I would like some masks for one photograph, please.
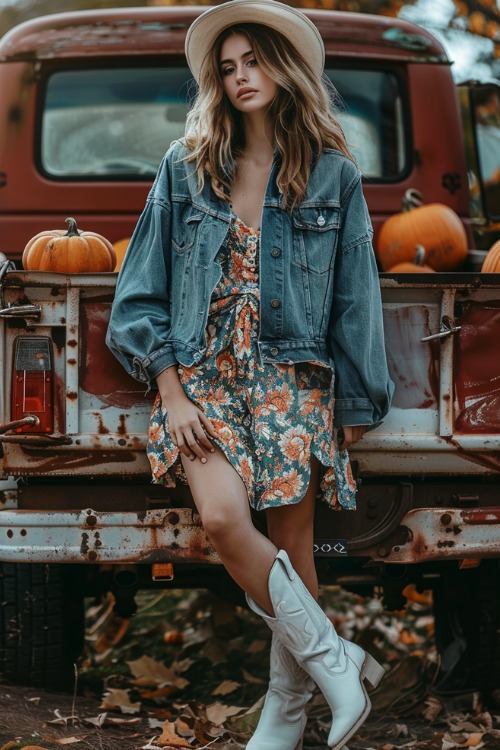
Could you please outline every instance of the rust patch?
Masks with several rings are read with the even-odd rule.
[[[76,392],[72,391],[68,391],[66,394],[66,398],[71,401],[77,400],[78,399],[78,395]]]
[[[66,343],[68,347],[76,347],[78,344],[77,340],[75,339],[69,339]]]
[[[469,511],[463,511],[461,516],[465,524],[476,525],[488,524],[495,525],[500,524],[500,508],[491,507],[487,509],[476,509]]]
[[[73,358],[71,358],[67,360],[67,363],[71,366],[73,366],[77,364],[77,360]]]
[[[109,428],[106,427],[103,421],[103,419],[102,415],[98,412],[93,412],[93,413],[97,420],[98,424],[98,434],[100,435],[109,434],[110,432]]]
[[[119,424],[117,428],[117,434],[124,436],[128,435],[127,434],[127,430],[126,419],[127,415],[123,414],[119,414]]]

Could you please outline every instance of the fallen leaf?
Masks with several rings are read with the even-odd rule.
[[[165,697],[169,697],[176,692],[176,686],[170,685],[154,690],[141,690],[140,693],[142,698],[146,700],[153,700]]]
[[[267,684],[267,683],[264,679],[257,677],[254,676],[247,671],[248,670],[243,669],[242,674],[246,682],[253,684]]]
[[[176,677],[175,671],[171,668],[167,668],[164,664],[148,656],[144,656],[136,660],[127,662],[135,678],[132,682],[140,686],[149,687],[156,687],[174,684]]]
[[[138,713],[141,708],[141,702],[131,703],[127,690],[111,688],[108,688],[99,707],[107,710],[120,711],[126,714]]]
[[[423,718],[430,723],[434,722],[443,709],[443,704],[439,699],[434,696],[430,696],[425,700],[426,707],[421,714]]]
[[[215,696],[218,695],[226,695],[233,692],[241,686],[241,684],[237,682],[230,680],[224,680],[218,687],[213,690],[211,694]]]
[[[141,722],[141,718],[139,717],[126,719],[126,718],[115,717],[113,716],[108,716],[106,719],[106,724],[119,725],[133,725],[137,724]]]
[[[146,745],[142,746],[141,745],[141,750],[164,750],[155,744],[156,736],[154,736]]]
[[[87,717],[83,719],[84,723],[88,723],[98,728],[102,728],[107,717],[107,713],[103,712],[96,717]]]
[[[268,646],[268,641],[262,640],[254,640],[247,649],[247,653],[254,654],[259,653],[265,650]]]
[[[206,707],[206,713],[209,720],[217,726],[222,725],[229,717],[237,714],[245,710],[241,707],[232,706],[228,706],[219,702],[217,702]]]
[[[224,643],[220,639],[212,638],[206,642],[201,654],[210,660],[213,666],[226,662],[226,648]]]
[[[175,730],[175,724],[167,720],[164,724],[162,734],[156,741],[158,746],[162,747],[185,748],[192,748],[192,745],[178,735]]]
[[[61,715],[61,711],[55,708],[54,713],[56,715],[56,719],[48,720],[44,723],[49,724],[58,724],[67,726],[69,722],[74,723],[75,719],[79,719],[76,715],[64,716]]]
[[[164,721],[154,718],[149,718],[148,720],[148,724],[151,729],[159,729],[163,730],[164,725]]]
[[[481,732],[477,732],[479,733],[473,733],[467,738],[466,745],[468,747],[478,747],[480,744],[485,733]]]
[[[79,737],[72,737],[62,738],[52,740],[55,742],[62,745],[71,744],[82,742],[85,738],[83,737],[77,738]]]
[[[172,667],[178,672],[186,672],[194,663],[194,659],[186,658],[179,661],[173,662]]]

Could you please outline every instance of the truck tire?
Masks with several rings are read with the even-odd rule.
[[[478,623],[478,647],[477,664],[475,669],[476,681],[480,690],[489,695],[500,686],[500,581],[499,577],[500,569],[500,564],[496,561],[486,564],[480,581],[479,598],[480,597]]]
[[[16,684],[37,686],[60,690],[71,690],[74,683],[74,662],[82,652],[84,636],[84,603],[81,571],[75,566],[0,562],[0,671],[7,680]]]
[[[441,669],[434,688],[437,694],[450,695],[479,690],[486,698],[500,685],[500,585],[498,561],[486,560],[476,569],[460,571],[450,570],[443,574],[434,590],[434,611],[436,631],[436,645],[441,657]]]

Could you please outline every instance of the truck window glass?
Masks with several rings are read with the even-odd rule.
[[[385,71],[369,70],[344,70],[326,70],[327,74],[334,84],[340,97],[337,115],[346,133],[351,150],[363,175],[373,179],[397,179],[404,171],[406,150],[402,100],[397,77],[393,74]]]
[[[474,115],[479,166],[486,211],[490,217],[497,220],[500,216],[500,88],[494,85],[486,85],[473,90]]]
[[[49,78],[44,105],[41,135],[41,160],[44,171],[54,177],[102,176],[115,175],[121,178],[129,176],[153,177],[165,152],[172,141],[183,135],[187,108],[188,86],[191,79],[187,68],[159,68],[133,68],[67,71],[56,72]]]
[[[61,179],[84,177],[108,178],[112,175],[122,179],[154,176],[161,159],[171,142],[183,135],[191,82],[187,68],[113,68],[54,72],[48,79],[42,117],[41,140],[41,166],[48,176]],[[349,144],[363,174],[372,179],[397,179],[405,169],[405,147],[403,110],[397,77],[386,70],[326,70],[340,95],[340,108],[337,114],[349,137]]]

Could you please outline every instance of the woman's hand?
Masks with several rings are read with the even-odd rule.
[[[351,445],[361,439],[368,428],[368,425],[357,425],[353,426],[344,426],[339,429],[339,446],[340,450],[348,449]]]
[[[207,462],[207,452],[214,453],[214,448],[208,436],[217,438],[218,436],[211,422],[200,408],[195,405],[186,395],[179,380],[176,367],[171,367],[161,373],[156,378],[163,407],[167,409],[170,434],[174,443],[178,447],[180,452],[193,462],[198,457],[203,464]]]

